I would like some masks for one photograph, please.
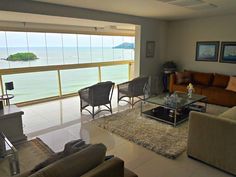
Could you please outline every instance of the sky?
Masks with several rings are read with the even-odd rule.
[[[50,33],[46,33],[45,37],[45,33],[29,32],[8,32],[0,31],[0,47],[6,47],[6,45],[9,47],[26,47],[26,49],[29,43],[29,47],[42,47],[46,46],[45,41],[46,38],[47,42],[47,46],[50,47],[62,47],[62,37],[63,39],[63,46],[66,47],[73,47],[77,46],[77,39],[76,34],[72,34]],[[95,35],[91,35],[91,40],[89,35],[78,34],[78,47],[90,47],[90,43],[91,43],[91,47],[111,47],[116,46],[124,42],[134,43],[134,37],[120,36],[107,36]],[[27,42],[27,38],[28,36],[28,40]],[[6,40],[7,37],[7,42]]]

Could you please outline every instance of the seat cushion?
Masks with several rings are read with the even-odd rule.
[[[173,84],[173,89],[174,91],[185,92],[187,93],[187,85],[183,84],[179,85],[175,84],[174,86]],[[200,85],[196,85],[198,84],[194,85],[193,84],[194,89],[194,93],[198,94],[202,94],[202,89],[206,88],[206,86]]]
[[[236,106],[232,108],[231,108],[218,116],[219,117],[221,117],[227,119],[235,120],[236,122]]]
[[[136,174],[131,171],[127,169],[125,169],[124,172],[124,177],[138,177]]]
[[[202,95],[205,95],[207,97],[208,101],[208,103],[216,104],[224,106],[233,107],[231,106],[236,106],[236,92],[229,91],[223,88],[217,87],[207,87],[203,89],[202,90]]]
[[[214,77],[213,81],[212,86],[217,87],[226,88],[228,84],[229,80],[230,77],[226,75],[219,74],[215,74]]]
[[[104,160],[106,152],[106,147],[102,144],[96,144],[88,147],[80,151],[66,157],[57,161],[54,163],[46,167],[31,175],[30,177],[77,177],[82,175],[104,162]]]

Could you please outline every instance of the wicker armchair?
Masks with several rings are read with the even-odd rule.
[[[135,104],[143,99],[145,99],[145,91],[147,90],[148,84],[148,77],[139,77],[130,81],[123,83],[117,85],[118,93],[118,104],[120,100],[121,101],[125,101],[129,103],[133,107]],[[126,97],[130,98],[131,101],[124,100],[125,96]],[[134,97],[140,98],[139,99],[139,100],[135,102],[134,101]],[[143,98],[140,97],[143,96]]]
[[[84,88],[78,91],[78,92],[80,96],[80,104],[81,112],[84,110],[86,110],[92,115],[93,119],[95,115],[102,111],[108,111],[112,113],[112,107],[111,102],[114,86],[115,85],[113,82],[109,81],[105,82],[101,82],[96,84],[89,87]],[[92,106],[92,112],[86,108],[89,106]],[[97,106],[99,107],[98,111],[94,112],[94,108]],[[100,106],[104,105],[107,109],[100,109]]]

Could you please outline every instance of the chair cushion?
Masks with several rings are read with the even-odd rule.
[[[88,147],[82,150],[59,160],[50,165],[31,175],[30,177],[77,177],[82,175],[101,164],[104,160],[106,152],[106,147],[102,144],[96,144]]]
[[[230,77],[226,75],[219,74],[215,74],[214,77],[213,81],[212,86],[217,87],[219,87],[226,88],[228,84]]]
[[[192,73],[188,72],[184,71],[186,72],[177,72],[175,73],[176,77],[176,84],[189,84],[191,81],[191,74]]]
[[[236,122],[236,106],[232,108],[231,108],[218,116],[219,117],[225,118],[228,119],[235,120]]]
[[[228,81],[228,85],[226,89],[227,90],[231,91],[236,92],[236,77],[232,77],[231,75],[229,82]]]

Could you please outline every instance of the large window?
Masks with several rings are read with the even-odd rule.
[[[72,64],[95,63],[125,60],[134,60],[134,37],[130,36],[119,36],[97,35],[76,34],[56,33],[24,32],[20,32],[0,31],[0,69],[4,69],[41,66],[62,65]],[[39,99],[47,97],[58,96],[62,91],[62,94],[74,93],[82,88],[96,83],[100,80],[102,81],[111,80],[116,83],[119,83],[128,80],[129,72],[128,64],[121,65],[109,66],[93,67],[83,68],[66,70],[48,71],[41,72],[38,70],[32,73],[23,73],[7,75],[3,75],[3,86],[5,82],[13,81],[15,89],[12,92],[15,96],[11,103],[15,103]]]
[[[0,68],[13,68],[26,67],[37,66],[58,65],[71,64],[86,63],[101,62],[123,60],[134,60],[134,37],[130,36],[111,36],[95,35],[73,34],[50,33],[28,32],[18,32],[0,31]],[[19,58],[21,53],[25,54]],[[35,55],[33,59],[31,53]]]

